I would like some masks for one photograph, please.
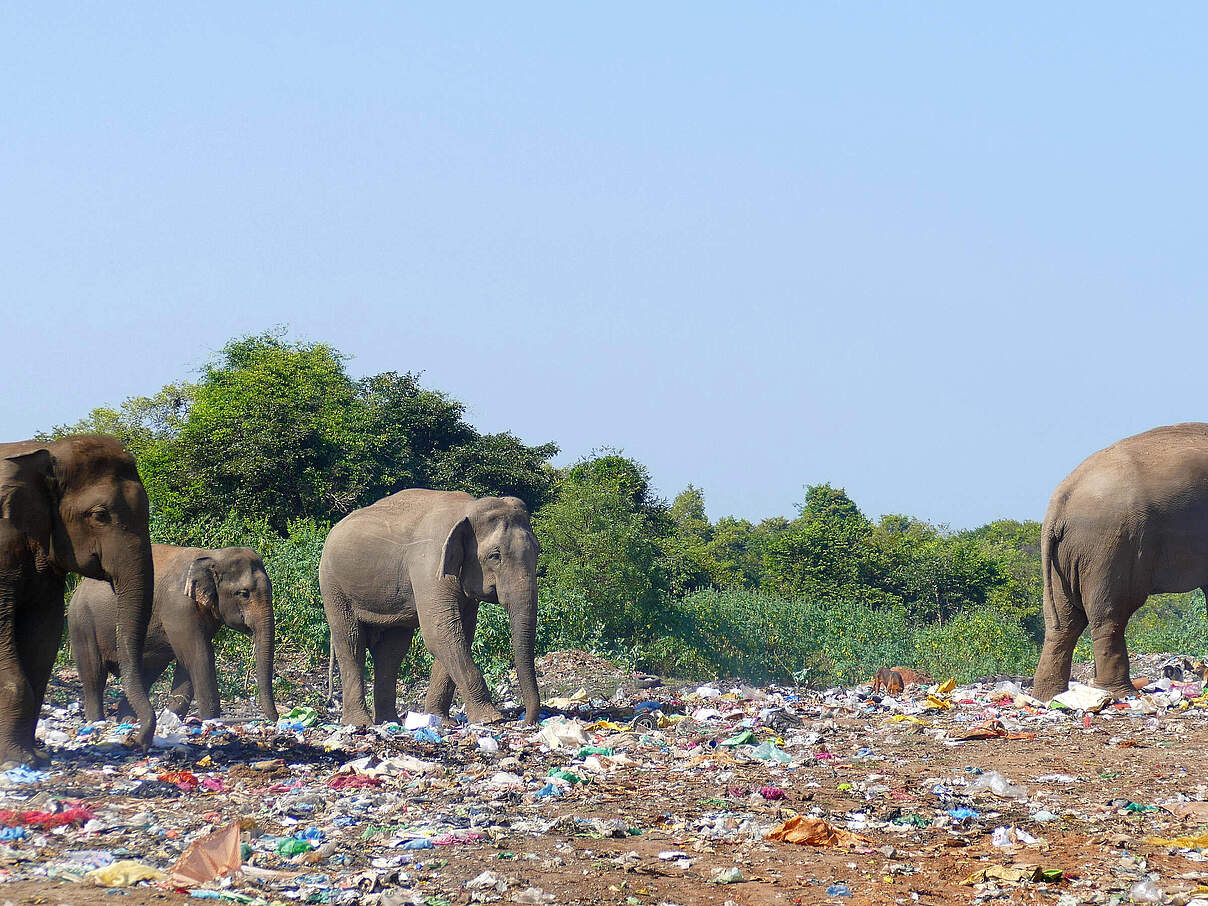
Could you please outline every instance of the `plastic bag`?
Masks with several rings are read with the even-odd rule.
[[[551,749],[567,748],[577,750],[588,743],[588,739],[581,724],[576,721],[556,717],[548,720],[543,724],[539,733],[542,742]]]
[[[966,786],[965,791],[970,794],[987,791],[1000,798],[1017,799],[1025,798],[1028,794],[1027,787],[1014,785],[1005,777],[997,771],[990,771],[980,775]]]
[[[151,866],[132,860],[121,860],[88,872],[84,877],[98,886],[118,888],[132,885],[141,881],[162,881],[168,878],[165,873]]]
[[[242,864],[240,841],[240,824],[235,821],[193,842],[173,866],[170,873],[172,881],[183,886],[196,886],[238,871]]]

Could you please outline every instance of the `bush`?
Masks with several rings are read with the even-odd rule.
[[[803,682],[818,686],[867,681],[878,667],[904,662],[911,656],[910,635],[904,611],[896,608],[876,609],[863,603],[797,600],[772,597],[756,591],[707,589],[690,594],[676,602],[674,635],[690,650],[679,656],[684,664],[708,668],[717,675],[741,677],[752,681]]]
[[[951,676],[962,682],[993,674],[1030,675],[1034,670],[1040,653],[1024,625],[991,609],[983,608],[958,614],[944,624],[933,624],[920,627],[914,633],[915,665],[928,671],[938,680]]]

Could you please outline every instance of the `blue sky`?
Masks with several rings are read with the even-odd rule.
[[[960,528],[1002,517],[1041,518],[1051,489],[1082,457],[1120,437],[1164,423],[1208,419],[1204,406],[1205,256],[1204,7],[1018,4],[997,8],[910,4],[610,4],[594,12],[574,5],[207,4],[202,7],[95,3],[64,8],[11,4],[0,9],[0,192],[5,354],[0,360],[0,437],[13,440],[188,376],[230,337],[287,322],[299,338],[328,341],[351,356],[354,374],[408,369],[467,403],[473,424],[562,445],[561,463],[610,444],[646,463],[667,497],[690,482],[704,488],[711,516],[792,514],[810,482],[843,485],[867,513],[904,512]]]

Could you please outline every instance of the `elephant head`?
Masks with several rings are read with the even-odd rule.
[[[140,721],[139,741],[146,746],[154,735],[155,719],[142,678],[140,666],[153,598],[153,569],[149,527],[149,503],[133,458],[112,436],[78,435],[43,445],[35,443],[18,445],[26,449],[6,456],[0,476],[0,505],[4,516],[24,534],[35,553],[36,567],[61,576],[70,572],[109,582],[118,598],[117,615],[118,658],[126,696]]]
[[[254,550],[244,547],[231,547],[211,551],[194,559],[185,575],[184,590],[217,625],[224,625],[253,639],[259,702],[262,710],[270,720],[277,721],[278,715],[273,692],[275,628],[271,582],[260,557]]]
[[[458,577],[464,594],[474,599],[502,605],[508,614],[514,663],[529,723],[537,721],[540,703],[534,664],[537,611],[537,588],[536,565],[540,546],[533,532],[525,503],[514,497],[475,499],[466,516],[456,523],[444,543],[441,575]]]

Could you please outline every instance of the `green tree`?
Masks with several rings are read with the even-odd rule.
[[[764,586],[769,591],[791,597],[848,598],[867,601],[869,590],[865,582],[868,537],[873,527],[843,490],[823,484],[808,487],[798,518],[768,541],[763,552]]]
[[[657,499],[652,496],[648,474],[643,466],[613,451],[577,462],[562,475],[556,497],[538,512],[534,527],[541,545],[539,585],[541,596],[561,600],[579,597],[586,607],[584,618],[600,628],[600,637],[617,651],[632,646],[636,641],[653,637],[664,624],[664,596],[669,587],[657,525],[660,514]]]
[[[116,434],[136,456],[155,509],[173,520],[223,519],[231,511],[246,521],[264,518],[279,533],[294,519],[335,520],[352,509],[409,486],[466,491],[475,495],[516,495],[535,510],[549,498],[554,477],[547,461],[558,451],[552,442],[531,448],[509,433],[482,435],[464,420],[464,406],[443,393],[422,387],[414,374],[389,372],[354,381],[345,370],[346,357],[327,344],[292,342],[281,329],[230,341],[206,368],[197,383],[169,385],[153,397],[129,399],[120,409],[98,408],[78,424],[55,429],[55,434],[95,431]]]

